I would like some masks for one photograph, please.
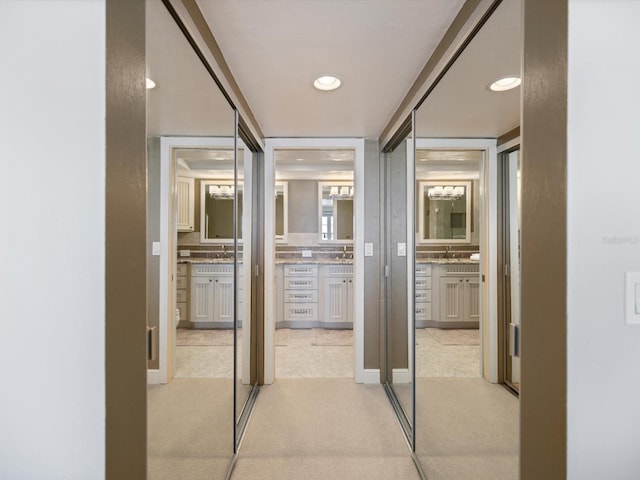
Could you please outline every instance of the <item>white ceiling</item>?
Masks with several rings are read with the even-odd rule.
[[[478,33],[418,110],[416,118],[416,137],[445,138],[449,137],[466,138],[496,138],[508,132],[520,124],[520,87],[506,92],[492,92],[486,86],[501,77],[515,74],[521,76],[521,44],[522,40],[521,17],[521,0],[504,0]]]
[[[377,138],[410,87],[462,4],[459,0],[198,0],[235,78],[267,137],[362,137]],[[498,137],[519,124],[520,89],[500,94],[487,91],[486,85],[503,73],[519,73],[521,52],[520,0],[505,0],[417,112],[417,137]],[[148,135],[229,136],[233,135],[233,114],[226,100],[217,88],[162,4],[156,0],[147,0],[147,71],[159,86],[148,92]],[[335,92],[319,92],[311,86],[314,75],[334,72],[343,78],[343,86]]]
[[[206,0],[197,1],[239,86],[267,137],[354,137],[377,138],[413,83],[463,4],[463,0]],[[322,92],[313,88],[312,83],[317,76],[329,73],[341,77],[342,86],[334,92]]]

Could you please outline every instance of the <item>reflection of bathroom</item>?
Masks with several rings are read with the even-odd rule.
[[[232,364],[228,359],[233,357],[234,335],[233,325],[234,313],[234,259],[238,260],[238,282],[243,285],[242,234],[244,204],[242,159],[246,150],[238,149],[239,169],[238,184],[234,183],[234,153],[232,148],[201,148],[178,148],[173,151],[176,161],[177,232],[176,297],[176,378],[233,378]],[[241,289],[236,300],[239,331],[238,346],[242,345],[243,298]],[[236,225],[239,240],[236,257],[234,247],[234,214],[237,200]]]
[[[276,235],[274,268],[276,281],[275,295],[276,315],[275,350],[275,378],[353,377],[354,354],[353,337],[353,299],[354,181],[354,150],[275,149],[274,153],[275,173],[275,227]]]
[[[416,264],[415,275],[416,377],[481,377],[480,360],[480,296],[479,267],[481,208],[480,183],[480,167],[483,156],[482,150],[442,150],[421,148],[416,148]]]

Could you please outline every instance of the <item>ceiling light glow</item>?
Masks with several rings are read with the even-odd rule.
[[[340,87],[341,83],[340,79],[334,76],[330,75],[324,75],[315,79],[313,83],[315,88],[320,90],[327,91],[334,90]]]
[[[505,91],[513,89],[517,87],[521,84],[521,77],[514,75],[509,75],[511,76],[504,77],[494,82],[488,86],[489,90],[498,92]]]
[[[146,89],[152,89],[156,87],[156,83],[154,81],[147,77],[146,80]]]

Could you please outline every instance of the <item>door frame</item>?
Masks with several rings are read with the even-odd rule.
[[[353,304],[354,318],[353,324],[355,355],[355,383],[364,383],[364,214],[364,172],[365,138],[273,138],[265,140],[264,161],[264,199],[274,198],[275,172],[274,149],[353,149],[355,153],[354,171],[355,207],[355,235],[353,247],[355,284]],[[275,379],[275,326],[276,322],[275,281],[275,209],[273,203],[265,200],[264,205],[265,218],[264,257],[265,283],[264,328],[264,384],[272,384]]]

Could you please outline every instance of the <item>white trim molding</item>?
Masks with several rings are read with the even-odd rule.
[[[364,369],[363,372],[363,382],[361,383],[368,384],[380,384],[380,369]]]
[[[409,368],[393,368],[392,371],[392,384],[410,384],[412,381],[412,376]]]

